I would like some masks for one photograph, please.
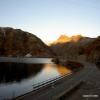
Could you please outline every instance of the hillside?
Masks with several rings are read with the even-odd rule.
[[[87,56],[87,59],[93,62],[100,61],[100,36],[96,38],[93,42],[89,43],[85,49],[85,52]]]
[[[16,56],[19,57],[52,57],[53,55],[53,54],[49,47],[42,42],[39,38],[32,34],[21,30],[19,29],[15,29],[8,27],[0,27],[0,56],[9,56],[13,57],[11,56],[16,57]]]
[[[63,36],[65,35],[61,36],[57,39],[58,40],[53,42],[55,43],[52,43],[50,47],[51,47],[52,50],[56,53],[58,57],[63,58],[69,59],[72,60],[87,60],[88,58],[88,53],[86,52],[88,48],[88,45],[95,41],[95,38],[84,37],[80,35],[72,36],[73,37]],[[63,42],[61,42],[61,38],[62,40],[63,41],[63,37],[64,39],[64,41],[65,41],[67,42]],[[60,43],[59,41],[60,39]]]

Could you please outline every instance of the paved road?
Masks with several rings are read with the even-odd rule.
[[[52,84],[46,87],[41,89],[41,90],[29,93],[22,96],[16,99],[19,100],[55,100],[62,96],[63,95],[68,92],[72,89],[78,85],[83,81],[85,80],[85,78],[89,76],[93,71],[92,67],[96,65],[93,64],[85,63],[85,68],[81,70],[82,71],[75,73],[77,74],[73,74],[54,84]]]

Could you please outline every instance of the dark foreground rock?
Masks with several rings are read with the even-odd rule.
[[[55,58],[51,60],[53,61],[53,62],[57,64],[59,64],[65,66],[70,69],[72,70],[76,70],[84,67],[83,64],[79,63],[81,62],[72,61],[64,59]]]
[[[68,61],[64,64],[62,64],[68,66],[72,69],[76,69],[84,67],[82,66],[84,65],[78,62],[72,61]]]
[[[52,61],[53,62],[57,64],[61,63],[60,62],[58,58],[53,58]]]

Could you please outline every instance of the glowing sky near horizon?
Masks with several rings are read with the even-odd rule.
[[[5,27],[9,26],[10,27],[19,28],[32,33],[36,35],[46,42],[50,42],[53,40],[55,40],[62,34],[70,35],[81,34],[85,36],[95,37],[100,35],[100,0],[0,0],[0,26]]]

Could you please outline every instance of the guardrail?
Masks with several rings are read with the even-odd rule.
[[[68,73],[70,74],[66,74],[62,76],[58,76],[54,78],[46,80],[46,81],[41,82],[37,84],[31,85],[33,86],[33,90],[27,93],[20,95],[22,96],[15,97],[16,100],[19,100],[28,94],[32,92],[38,91],[40,89],[49,85],[52,86],[56,83],[55,82],[59,80],[64,78],[68,77],[72,78],[70,77],[72,73]]]
[[[58,80],[63,79],[64,78],[69,80],[69,79],[72,79],[73,75],[72,73],[66,74],[63,76],[60,77],[59,76],[56,79],[54,78],[54,79],[51,79],[46,82],[44,81],[42,83],[39,83],[39,85],[37,85],[37,84],[33,85],[33,90],[28,93],[24,94],[18,97],[17,97],[17,100],[23,100],[22,98],[24,98],[27,97],[27,95],[35,91],[38,91],[39,89],[48,86],[49,84],[50,86],[54,86],[56,82],[56,80],[58,82]],[[68,88],[67,92],[78,85],[78,84],[80,84],[81,81],[80,82],[78,81],[76,82],[76,84],[74,84],[74,85]],[[65,92],[62,93],[61,92],[59,96],[57,95],[57,97],[55,96],[52,99],[56,100],[57,98],[66,93]],[[49,97],[51,97],[51,96],[46,97],[49,98],[48,100],[50,99],[51,100]],[[77,72],[77,75],[79,72]],[[79,82],[77,83],[77,82]],[[55,89],[55,88],[54,88]],[[49,91],[50,92],[50,91]],[[56,99],[55,98],[56,98]],[[46,100],[47,100],[47,99]]]
[[[71,75],[73,73],[70,73],[66,74],[62,76],[58,76],[54,78],[46,80],[47,81],[43,81],[33,85],[33,91],[41,88],[46,86],[50,84],[52,84],[52,85],[57,81],[64,78],[65,77]]]
[[[29,97],[31,100],[37,99],[38,100],[44,99],[44,100],[56,100],[64,95],[73,89],[73,88],[77,87],[78,85],[81,84],[81,82],[83,82],[86,79],[87,76],[90,75],[91,73],[93,73],[93,69],[91,69],[91,66],[93,66],[93,65],[87,64],[86,62],[85,67],[84,69],[76,73],[75,75],[73,74],[72,75],[69,75],[66,77],[66,75],[64,75],[65,76],[64,81],[61,81],[62,83],[60,84],[57,83],[57,82],[60,82],[60,81],[55,82],[55,81],[53,82],[53,81],[51,81],[51,85],[50,86],[54,83],[54,88],[48,88],[49,90],[43,93],[41,92],[41,94],[39,94],[39,96],[37,96],[34,94],[35,92],[34,91],[33,92],[27,93],[23,95],[18,97],[17,100],[24,100],[25,99],[25,100],[29,100]],[[44,86],[47,86],[44,81],[44,82],[40,84],[39,82],[39,85],[41,87],[41,85],[43,86],[42,84],[44,84]],[[49,80],[48,80],[48,82],[46,82],[48,84]],[[57,78],[57,79],[60,79],[60,78]],[[36,89],[39,89],[36,87]],[[38,93],[37,91],[36,93]],[[56,83],[57,83],[57,86]],[[35,87],[36,85],[34,86]],[[63,77],[62,78],[63,78]],[[49,83],[50,84],[50,83]],[[35,97],[35,98],[34,98]],[[45,99],[44,98],[45,98]]]

